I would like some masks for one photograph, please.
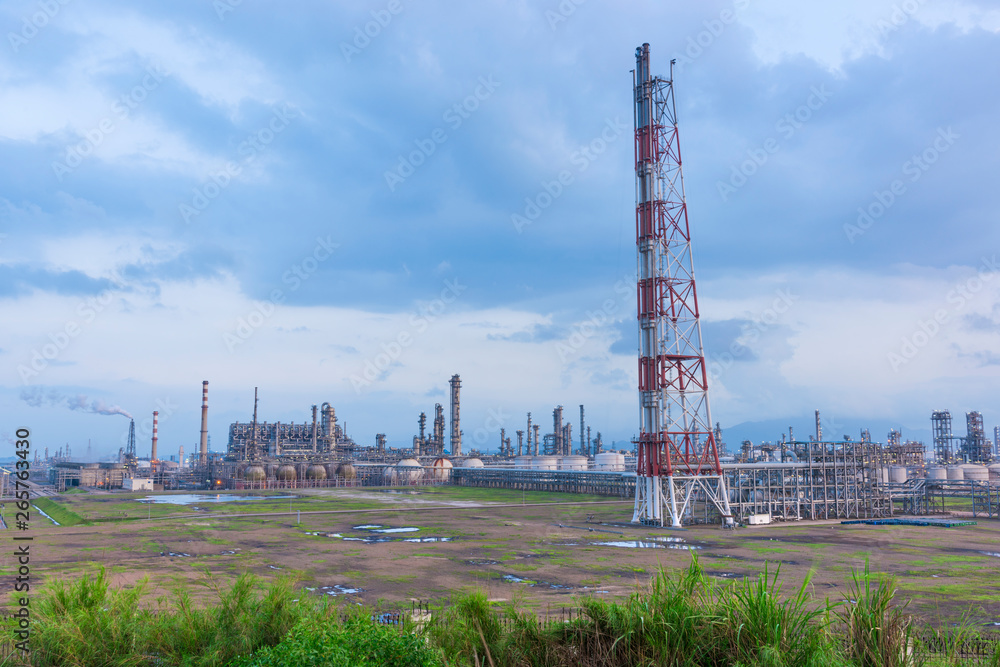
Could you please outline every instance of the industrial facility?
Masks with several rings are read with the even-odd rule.
[[[225,452],[209,452],[209,381],[202,382],[201,427],[197,452],[162,458],[158,441],[158,413],[154,411],[149,459],[138,457],[133,421],[117,462],[87,463],[73,461],[68,446],[51,458],[45,453],[50,482],[61,492],[70,487],[149,489],[284,489],[435,484],[584,493],[634,498],[633,523],[654,526],[717,523],[727,526],[750,522],[878,518],[900,513],[933,513],[945,496],[971,497],[973,513],[1000,514],[1000,426],[988,440],[981,411],[967,412],[965,435],[955,435],[949,410],[936,410],[931,414],[932,448],[929,454],[923,442],[904,440],[900,429],[890,430],[884,443],[875,442],[866,428],[857,440],[824,438],[818,409],[815,414],[815,434],[797,440],[791,428],[773,441],[743,441],[729,457],[719,424],[712,419],[693,263],[692,238],[683,184],[672,63],[670,79],[652,76],[648,43],[637,49],[633,83],[635,143],[639,432],[627,451],[605,450],[601,432],[586,422],[585,405],[579,405],[579,422],[559,404],[552,408],[551,429],[527,412],[524,429],[499,428],[495,454],[464,448],[461,424],[461,376],[455,373],[448,381],[450,400],[447,413],[441,403],[415,416],[416,432],[406,447],[391,447],[384,433],[376,433],[370,445],[352,440],[331,402],[312,404],[300,422],[260,419],[257,388],[249,420],[230,423]]]

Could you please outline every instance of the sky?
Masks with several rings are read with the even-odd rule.
[[[732,447],[745,437],[774,439],[785,425],[810,434],[815,409],[838,436],[869,425],[876,441],[891,427],[928,441],[931,410],[950,409],[961,434],[966,411],[982,410],[990,436],[1000,417],[994,391],[1000,374],[1000,227],[996,223],[1000,92],[992,63],[1000,62],[1000,8],[973,0],[714,1],[362,2],[7,0],[0,13],[0,436],[29,426],[36,446],[117,454],[134,415],[140,455],[148,453],[151,411],[160,411],[160,452],[192,451],[198,439],[202,380],[208,380],[212,449],[224,449],[230,421],[249,421],[259,386],[261,421],[307,421],[311,405],[330,401],[350,436],[364,446],[385,432],[390,446],[409,447],[420,414],[448,401],[448,378],[461,374],[464,448],[492,449],[532,417],[546,427],[557,404],[574,423],[584,403],[588,426],[625,447],[638,430],[632,87],[635,47],[649,42],[654,74],[669,75],[671,58],[713,413]]]

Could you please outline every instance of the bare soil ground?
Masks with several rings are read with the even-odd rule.
[[[74,494],[53,499],[96,524],[57,528],[40,516],[32,516],[32,575],[34,582],[77,577],[104,565],[118,583],[130,585],[147,576],[150,600],[170,597],[180,586],[195,591],[196,597],[212,596],[211,585],[225,585],[240,573],[250,571],[267,580],[284,574],[296,578],[305,595],[331,595],[340,599],[408,606],[410,599],[443,601],[462,589],[485,588],[493,599],[513,600],[540,610],[573,605],[576,596],[624,597],[648,581],[658,567],[670,570],[687,566],[695,554],[711,576],[735,581],[779,566],[784,591],[791,593],[811,570],[813,591],[820,599],[843,600],[852,568],[863,568],[867,558],[872,570],[896,576],[901,599],[911,599],[909,611],[935,625],[956,621],[966,612],[982,625],[1000,622],[1000,521],[978,519],[978,525],[958,528],[845,525],[835,522],[780,524],[729,531],[707,526],[678,531],[630,526],[631,502],[567,494],[522,493],[504,490],[439,487],[389,493],[369,489],[299,491],[290,506],[287,498],[236,503],[196,503],[192,506],[146,506],[135,501],[139,496]],[[16,565],[8,550],[2,564],[2,593],[11,589]]]

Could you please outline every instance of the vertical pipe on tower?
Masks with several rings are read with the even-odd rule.
[[[462,455],[462,446],[460,424],[460,392],[461,382],[459,374],[456,374],[451,377],[450,383],[451,387],[451,433],[450,442],[452,455],[457,457]]]
[[[539,454],[539,439],[540,425],[536,423],[533,425],[534,435],[534,444],[533,455],[537,457]]]
[[[312,414],[312,420],[311,443],[312,452],[316,454],[317,448],[317,408],[316,404],[311,406]]]
[[[203,393],[201,423],[200,441],[199,456],[199,466],[207,466],[208,446],[208,401],[207,396],[209,383],[206,379],[203,383]]]
[[[158,411],[153,411],[152,437],[151,448],[151,463],[157,460],[158,430]]]
[[[587,452],[586,447],[584,421],[584,405],[582,404],[578,407],[580,407],[580,450],[579,454],[584,456],[588,456],[590,452]]]

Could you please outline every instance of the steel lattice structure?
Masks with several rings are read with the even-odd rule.
[[[636,50],[634,81],[636,176],[636,224],[638,259],[637,313],[639,326],[639,387],[641,423],[637,446],[637,480],[633,522],[679,526],[695,492],[701,491],[716,506],[728,526],[733,523],[714,436],[708,396],[708,381],[702,342],[689,227],[684,191],[671,62],[671,79],[651,76],[648,43]]]

